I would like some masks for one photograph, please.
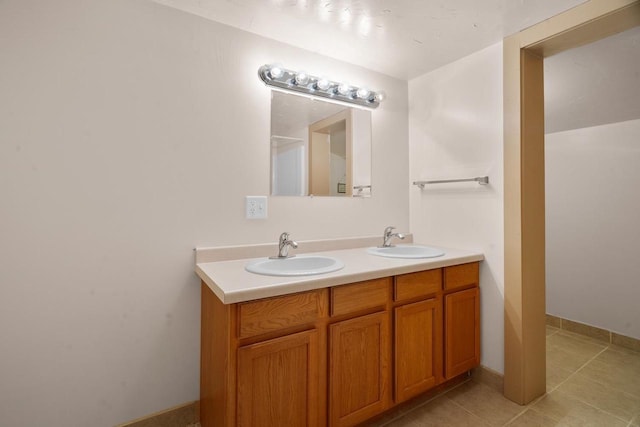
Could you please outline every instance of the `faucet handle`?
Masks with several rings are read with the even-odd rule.
[[[280,243],[284,242],[289,239],[289,233],[287,232],[283,232],[279,237],[279,241]]]
[[[289,239],[289,232],[282,232],[279,238],[278,247],[278,255],[274,257],[269,258],[275,259],[279,259],[291,257],[288,254],[289,246],[295,249],[298,247],[297,242]]]
[[[395,236],[401,239],[404,239],[405,235],[398,233],[393,233],[393,231],[396,227],[392,226],[388,226],[387,228],[386,226],[383,236],[383,243],[381,247],[387,247],[391,246],[390,243],[391,238]]]

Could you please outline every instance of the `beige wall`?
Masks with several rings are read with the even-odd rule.
[[[380,234],[387,224],[409,231],[407,83],[145,1],[7,0],[0,2],[0,204],[0,425],[107,426],[198,398],[199,354],[199,291],[193,265],[193,247],[272,242],[285,229],[297,240]],[[244,196],[269,193],[269,92],[256,76],[259,65],[273,61],[385,90],[389,98],[373,115],[373,198],[269,198],[268,220],[244,220]]]
[[[415,242],[476,250],[485,254],[485,261],[481,265],[481,307],[482,365],[503,373],[504,356],[503,326],[504,282],[502,128],[502,42],[409,81],[409,94],[410,176],[412,180],[473,177],[489,175],[490,185],[486,186],[470,183],[429,185],[423,190],[412,186],[410,201],[411,227]]]
[[[547,134],[545,144],[546,196],[546,301],[547,313],[616,332],[620,334],[640,339],[639,285],[640,265],[637,260],[640,249],[640,228],[638,224],[638,212],[640,208],[637,185],[640,180],[640,150],[638,144],[640,119],[624,122]]]

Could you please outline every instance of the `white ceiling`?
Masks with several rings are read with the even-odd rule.
[[[152,0],[159,3],[292,45],[405,80],[413,78],[496,43],[507,36],[585,2],[587,0]],[[636,28],[604,40],[545,59],[546,129],[547,133],[640,118],[640,29]]]
[[[154,0],[161,3],[257,34],[405,80],[413,78],[498,42],[509,35],[584,2],[586,0]]]

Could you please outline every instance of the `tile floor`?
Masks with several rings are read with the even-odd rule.
[[[605,343],[601,341],[548,326],[547,331],[547,394],[526,406],[520,406],[504,398],[501,392],[487,385],[470,380],[440,396],[390,420],[380,420],[375,426],[400,427],[498,426],[521,427],[525,426],[640,427],[640,353]]]

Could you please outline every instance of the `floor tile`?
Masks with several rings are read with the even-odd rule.
[[[486,368],[480,368],[474,370],[472,374],[471,380],[475,382],[483,384],[492,388],[501,394],[503,394],[504,388],[504,382],[503,375]]]
[[[567,426],[586,427],[627,427],[628,423],[589,405],[569,395],[556,390],[546,396],[532,406],[534,410]]]
[[[546,354],[546,358],[547,366],[553,365],[572,373],[583,367],[594,355],[577,354],[569,351],[559,346],[551,346],[547,345]]]
[[[594,360],[601,361],[599,362],[623,365],[640,369],[640,353],[632,351],[622,347],[611,345],[603,352],[597,356]]]
[[[499,426],[520,427],[619,427],[640,427],[640,353],[621,347],[608,344],[595,338],[570,332],[548,325],[546,329],[547,337],[547,395],[526,407],[518,405],[504,398],[501,392],[475,378],[459,386],[443,395],[416,408],[412,411],[398,414],[399,418],[379,420],[375,426],[408,427]]]
[[[581,374],[598,383],[630,394],[640,399],[640,368],[636,365],[628,365],[617,363],[611,363],[598,360],[593,360],[580,371]]]
[[[636,415],[640,414],[640,399],[624,392],[608,386],[600,384],[592,380],[588,376],[578,373],[558,387],[558,391],[563,392],[606,412],[627,421],[631,421]]]
[[[486,385],[473,382],[468,382],[447,393],[446,396],[465,409],[489,423],[490,425],[499,426],[503,425],[525,410],[526,408],[511,401],[505,398],[502,393]]]
[[[546,367],[546,389],[548,393],[557,387],[564,381],[568,379],[574,372],[567,370],[553,364],[548,363]]]
[[[367,427],[383,427],[388,425],[393,421],[400,418],[403,414],[385,414],[383,417],[377,418],[371,421],[367,421]]]
[[[371,421],[367,422],[367,427],[380,427],[388,425],[391,422],[402,417],[406,414],[414,411],[418,408],[433,400],[434,396],[423,398],[416,398],[404,403],[403,403],[389,411],[388,411],[383,415]]]
[[[532,408],[528,408],[524,413],[519,416],[514,420],[506,425],[509,427],[557,427],[563,425],[555,420],[547,416],[536,411]]]
[[[607,347],[609,345],[597,339],[561,330],[557,333],[552,335],[547,338],[547,345],[552,346],[560,346],[566,350],[578,354],[584,354],[593,356]]]
[[[442,396],[397,419],[386,425],[386,427],[485,427],[490,426],[481,419],[465,410],[444,396]]]

